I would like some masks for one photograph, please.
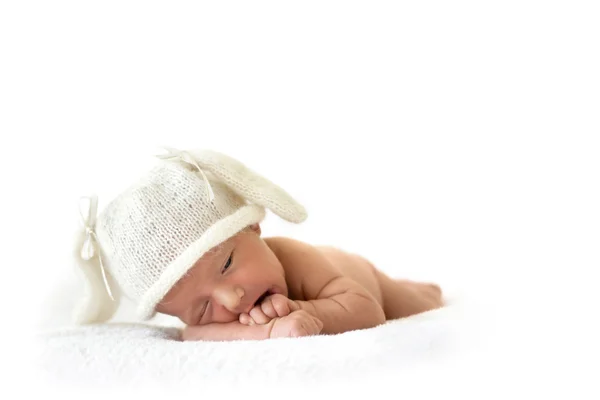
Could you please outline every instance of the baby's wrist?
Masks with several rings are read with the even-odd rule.
[[[319,318],[316,307],[312,301],[293,300],[292,302],[298,307],[294,310],[291,311],[302,310],[317,318]]]

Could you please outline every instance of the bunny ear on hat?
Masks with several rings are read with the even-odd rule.
[[[203,169],[209,171],[236,193],[251,202],[269,209],[280,217],[290,222],[297,223],[303,222],[307,217],[307,213],[304,207],[296,201],[293,197],[280,187],[249,168],[239,161],[224,154],[209,150],[180,151],[172,148],[164,147],[170,153],[159,158],[176,158],[196,166],[201,173]]]

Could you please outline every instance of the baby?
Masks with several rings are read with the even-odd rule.
[[[314,246],[285,237],[262,238],[260,224],[267,208],[289,222],[300,223],[306,219],[305,209],[281,188],[230,157],[213,151],[181,151],[169,149],[169,153],[142,179],[111,202],[96,221],[96,198],[92,197],[77,246],[77,256],[88,289],[76,315],[79,323],[103,322],[110,319],[118,306],[118,299],[122,293],[136,303],[138,317],[149,319],[157,312],[177,317],[186,325],[182,336],[183,340],[257,340],[339,333],[373,327],[390,320],[409,316],[443,306],[441,291],[438,285],[391,279],[362,257],[332,247]]]

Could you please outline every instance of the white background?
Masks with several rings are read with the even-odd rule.
[[[308,208],[309,218],[303,225],[286,224],[270,213],[263,226],[264,235],[287,235],[316,244],[333,244],[368,257],[383,270],[399,277],[436,281],[453,296],[468,304],[476,335],[485,346],[448,367],[425,370],[404,388],[390,387],[409,395],[489,396],[493,393],[589,393],[598,354],[598,285],[595,279],[600,263],[600,169],[598,140],[600,132],[600,14],[591,2],[570,1],[440,2],[261,2],[46,2],[8,1],[0,5],[0,129],[2,149],[2,291],[5,331],[19,338],[41,323],[46,327],[64,324],[75,292],[56,285],[71,278],[70,254],[79,196],[98,192],[101,206],[145,171],[162,144],[182,148],[209,148],[228,153],[286,189]],[[22,363],[21,347],[6,337],[11,364]]]

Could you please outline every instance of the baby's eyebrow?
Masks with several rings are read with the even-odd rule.
[[[235,246],[231,245],[226,247],[224,246],[220,247],[218,252],[215,257],[215,262],[218,262],[219,264],[220,265],[224,263],[234,250]]]

